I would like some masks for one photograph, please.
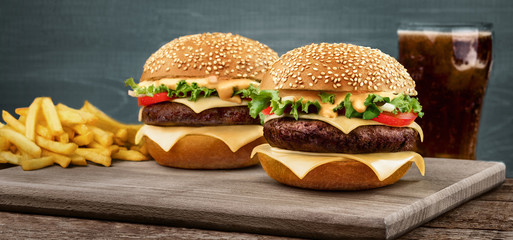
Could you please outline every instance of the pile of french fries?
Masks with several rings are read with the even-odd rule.
[[[0,163],[8,163],[22,166],[22,170],[34,170],[57,164],[64,168],[70,165],[87,165],[87,160],[105,166],[110,166],[113,159],[136,161],[149,160],[149,156],[144,143],[135,145],[135,134],[142,125],[130,125],[121,123],[113,119],[88,102],[86,101],[81,109],[74,109],[60,103],[55,105],[50,97],[39,97],[34,100],[29,107],[15,109],[18,119],[6,111],[2,111],[2,117],[5,124],[0,123]]]

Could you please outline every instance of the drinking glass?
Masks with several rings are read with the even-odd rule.
[[[469,23],[447,24],[425,23],[402,23],[398,29],[399,53],[399,60],[406,68],[416,83],[419,101],[423,107],[424,117],[417,120],[424,132],[425,137],[424,142],[418,145],[418,150],[423,156],[430,157],[465,159],[476,159],[475,154],[482,104],[490,74],[492,62],[492,23]]]

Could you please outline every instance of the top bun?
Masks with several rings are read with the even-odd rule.
[[[239,35],[228,33],[204,33],[179,37],[164,45],[157,51],[146,61],[140,81],[153,81],[165,78],[175,78],[179,77],[200,78],[214,75],[221,79],[246,78],[260,81],[265,72],[278,58],[277,53],[265,45],[257,41],[246,38]]]
[[[340,43],[334,44],[322,43],[320,44],[312,44],[294,49],[281,56],[279,60],[273,64],[270,70],[265,74],[260,87],[264,89],[305,90],[310,90],[336,92],[381,92],[404,93],[410,95],[417,95],[415,88],[415,83],[402,65],[394,58],[376,49],[349,44]]]

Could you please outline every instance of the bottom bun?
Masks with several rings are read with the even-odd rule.
[[[309,172],[303,179],[298,178],[291,170],[280,162],[264,154],[257,153],[260,163],[268,175],[275,180],[283,184],[302,188],[322,190],[360,190],[376,188],[392,184],[398,181],[408,171],[412,164],[412,162],[405,164],[389,177],[380,182],[374,171],[364,164],[354,160],[334,162],[327,163],[317,167]]]
[[[147,137],[145,137],[149,154],[161,165],[171,167],[191,169],[230,169],[247,167],[258,164],[258,159],[255,158],[251,159],[250,156],[252,149],[256,146],[267,142],[261,137],[233,152],[230,149],[223,141],[213,137],[202,135],[188,135],[177,141],[173,147],[169,151],[165,151],[156,143]]]

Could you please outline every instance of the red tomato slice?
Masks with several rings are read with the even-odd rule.
[[[164,93],[158,93],[153,95],[155,96],[151,97],[147,96],[143,97],[138,97],[138,105],[141,106],[146,106],[157,103],[170,100],[171,98],[167,96],[167,92],[162,92]]]
[[[266,108],[267,109],[262,110],[262,113],[265,115],[272,115],[275,113],[271,113],[272,107],[270,106]]]
[[[379,116],[371,120],[373,120],[390,126],[394,126],[399,127],[406,126],[410,124],[416,119],[417,115],[418,114],[410,112],[408,113],[402,113],[394,114],[387,112],[382,112],[382,113],[378,115]]]

